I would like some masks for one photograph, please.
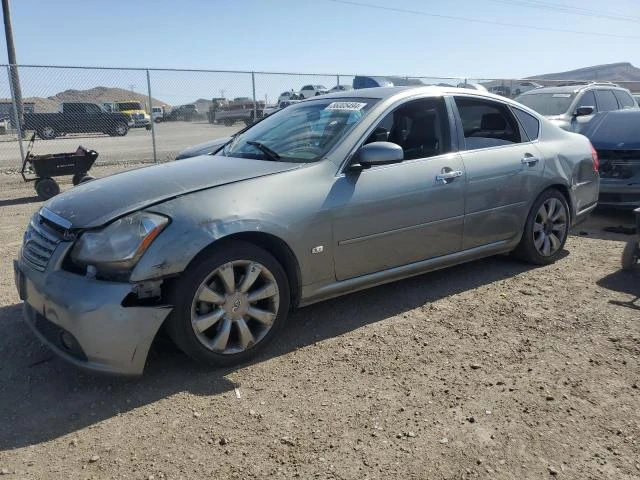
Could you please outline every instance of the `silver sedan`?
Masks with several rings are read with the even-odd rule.
[[[528,108],[507,99],[479,91],[442,87],[396,87],[364,89],[321,96],[285,108],[236,136],[216,153],[126,172],[78,186],[50,200],[33,216],[14,266],[16,283],[23,302],[25,319],[42,341],[71,363],[94,370],[129,375],[142,374],[152,340],[163,325],[178,346],[195,359],[215,365],[230,365],[247,361],[280,332],[290,309],[410,276],[488,256],[510,252],[524,261],[547,265],[560,257],[571,224],[586,216],[597,204],[599,184],[596,155],[586,137],[559,129]]]

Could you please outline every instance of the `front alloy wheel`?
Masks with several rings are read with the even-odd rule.
[[[237,260],[222,265],[203,281],[197,291],[192,303],[191,314],[191,324],[196,336],[203,346],[214,352],[222,354],[231,354],[240,353],[252,347],[263,339],[270,330],[277,315],[279,304],[279,288],[273,275],[267,267],[257,262],[246,260]]]
[[[174,341],[184,352],[197,360],[214,365],[229,366],[241,363],[252,357],[274,337],[282,327],[288,314],[290,294],[288,280],[284,269],[272,254],[255,245],[240,241],[229,241],[217,245],[199,255],[171,288],[171,295],[174,309],[167,322],[167,330]]]

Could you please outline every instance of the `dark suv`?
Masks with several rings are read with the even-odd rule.
[[[539,88],[528,91],[515,98],[515,100],[545,116],[554,123],[565,130],[576,131],[580,125],[589,122],[595,113],[600,112],[627,109],[638,109],[638,105],[629,91],[612,83],[589,83]]]

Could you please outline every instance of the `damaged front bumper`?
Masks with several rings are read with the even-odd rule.
[[[24,319],[41,341],[62,358],[79,367],[99,372],[123,375],[139,375],[143,373],[149,349],[160,327],[173,308],[167,305],[151,306],[123,306],[123,302],[134,290],[134,284],[103,281],[54,268],[61,263],[53,258],[48,268],[43,271],[36,270],[20,256],[14,263],[15,281],[20,297],[24,302]],[[61,257],[66,249],[61,244],[53,256]]]

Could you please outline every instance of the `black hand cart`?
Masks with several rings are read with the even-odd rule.
[[[36,136],[34,132],[27,147],[27,151],[22,165],[21,174],[25,182],[35,181],[35,189],[40,199],[47,200],[58,194],[60,190],[59,184],[51,177],[73,175],[72,181],[74,185],[95,179],[88,174],[99,154],[95,151],[79,146],[75,152],[35,155],[32,152]]]

